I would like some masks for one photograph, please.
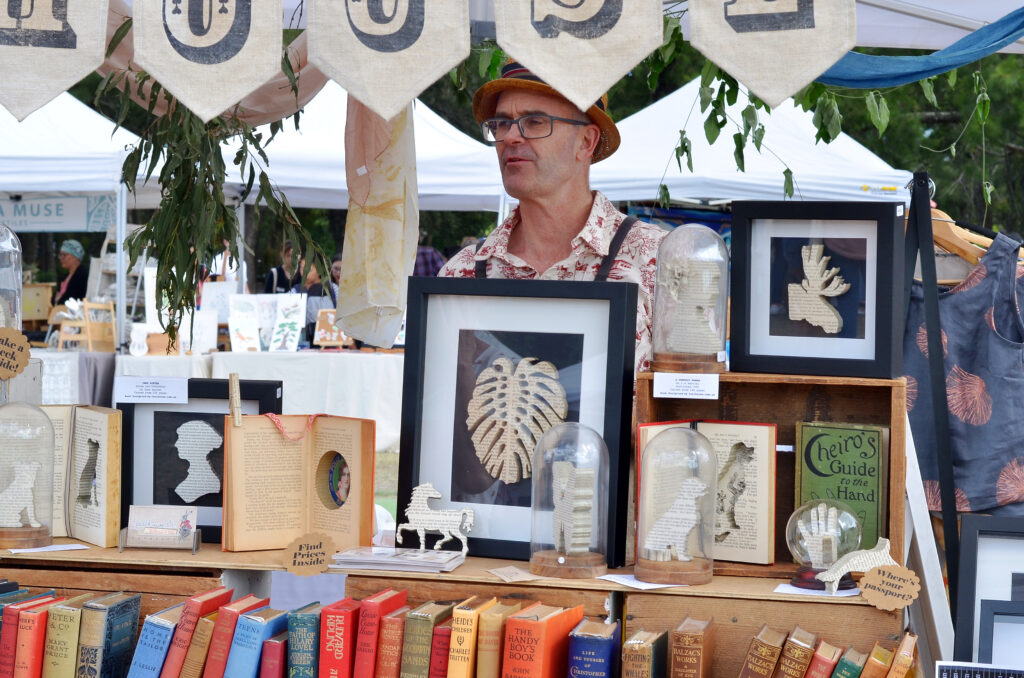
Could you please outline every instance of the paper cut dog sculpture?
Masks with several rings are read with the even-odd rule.
[[[685,478],[671,506],[658,518],[645,536],[644,546],[641,557],[654,561],[668,561],[674,558],[684,562],[692,560],[687,545],[689,535],[698,522],[699,516],[697,500],[707,492],[707,484],[695,478]]]
[[[36,519],[34,503],[34,488],[37,472],[40,467],[40,463],[36,461],[26,463],[15,460],[12,464],[14,471],[14,477],[12,481],[0,494],[0,527],[9,528],[25,527],[21,513],[25,513],[29,526],[34,528],[41,527],[41,523]]]
[[[426,549],[426,531],[440,533],[444,537],[436,543],[433,548],[438,551],[446,542],[456,538],[461,542],[463,556],[468,552],[467,536],[474,526],[474,511],[470,509],[433,509],[428,504],[428,499],[439,499],[443,496],[428,482],[413,488],[412,497],[405,513],[409,522],[398,525],[396,532],[396,543],[401,544],[403,530],[414,530],[418,534],[421,550]]]

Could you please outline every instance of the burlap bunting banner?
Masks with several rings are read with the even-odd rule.
[[[575,0],[570,3],[563,0],[501,0],[495,3],[496,32],[498,44],[509,54],[583,110],[587,109],[635,65],[662,43],[662,6],[660,0]]]
[[[469,0],[446,0],[428,3],[424,0],[306,0],[310,62],[334,80],[370,109],[385,119],[395,116],[422,91],[467,57],[470,51]]]
[[[20,121],[72,86],[99,66],[104,59],[108,0],[0,0],[0,72],[0,104]]]
[[[135,52],[136,63],[205,122],[227,110],[279,72],[281,64],[283,15],[282,0],[135,0],[133,7]]]
[[[775,107],[813,81],[853,47],[856,40],[855,0],[735,0],[723,3],[719,0],[690,0],[689,7],[692,45],[713,62],[733,76],[769,105]]]

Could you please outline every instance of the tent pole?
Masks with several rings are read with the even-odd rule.
[[[123,181],[118,185],[116,212],[117,217],[116,228],[116,291],[115,334],[115,352],[119,352],[125,340],[126,314],[126,271],[124,255],[124,243],[126,236],[127,212],[126,186]]]

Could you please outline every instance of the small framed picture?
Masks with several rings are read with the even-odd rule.
[[[636,318],[637,286],[629,283],[441,278],[410,278],[409,286],[398,493],[399,513],[409,505],[414,487],[429,482],[443,497],[435,502],[438,509],[473,508],[476,520],[468,541],[470,555],[528,560],[530,556],[532,457],[538,438],[562,421],[580,422],[601,434],[609,450],[608,565],[624,564],[628,477],[629,433]]]
[[[743,372],[767,372],[891,378],[900,376],[902,368],[903,289],[903,204],[882,202],[794,202],[738,201],[733,203],[731,294],[731,370]]]
[[[221,538],[224,467],[224,437],[225,415],[229,413],[229,382],[225,379],[188,379],[188,403],[161,404],[117,403],[123,414],[121,525],[128,525],[129,509],[133,505],[195,506],[198,511],[198,524],[204,542],[220,543]],[[240,380],[242,414],[282,413],[282,381]]]
[[[980,608],[978,662],[1006,666],[1024,666],[1024,611],[1024,601],[982,600]]]
[[[996,601],[1013,601],[1014,583],[1024,571],[1024,522],[1017,518],[988,516],[977,514],[962,514],[959,577],[954,644],[954,660],[959,661],[983,661],[980,656],[982,634],[983,604],[989,601],[993,616],[997,608],[991,604]],[[996,646],[996,623],[1005,625],[1000,629],[1000,637],[1007,631],[1017,634],[1016,649],[1022,648],[1020,616],[999,620],[994,616],[989,624],[990,648],[994,653]],[[1009,665],[1020,665],[1019,661]]]

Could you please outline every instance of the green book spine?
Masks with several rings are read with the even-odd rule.
[[[288,678],[316,678],[318,674],[318,663],[320,620],[319,603],[313,611],[302,611],[308,608],[289,612],[287,616],[288,644]]]
[[[858,678],[863,668],[845,658],[841,658],[838,662],[831,678]]]
[[[812,500],[831,499],[841,501],[852,509],[861,521],[863,530],[860,549],[872,549],[880,536],[885,536],[885,527],[888,456],[888,429],[877,426],[853,424],[812,423],[800,422],[797,424],[796,501],[797,507]]]
[[[427,678],[429,670],[430,654],[435,626],[451,615],[453,605],[429,602],[422,605],[406,614],[400,671],[400,678]]]

